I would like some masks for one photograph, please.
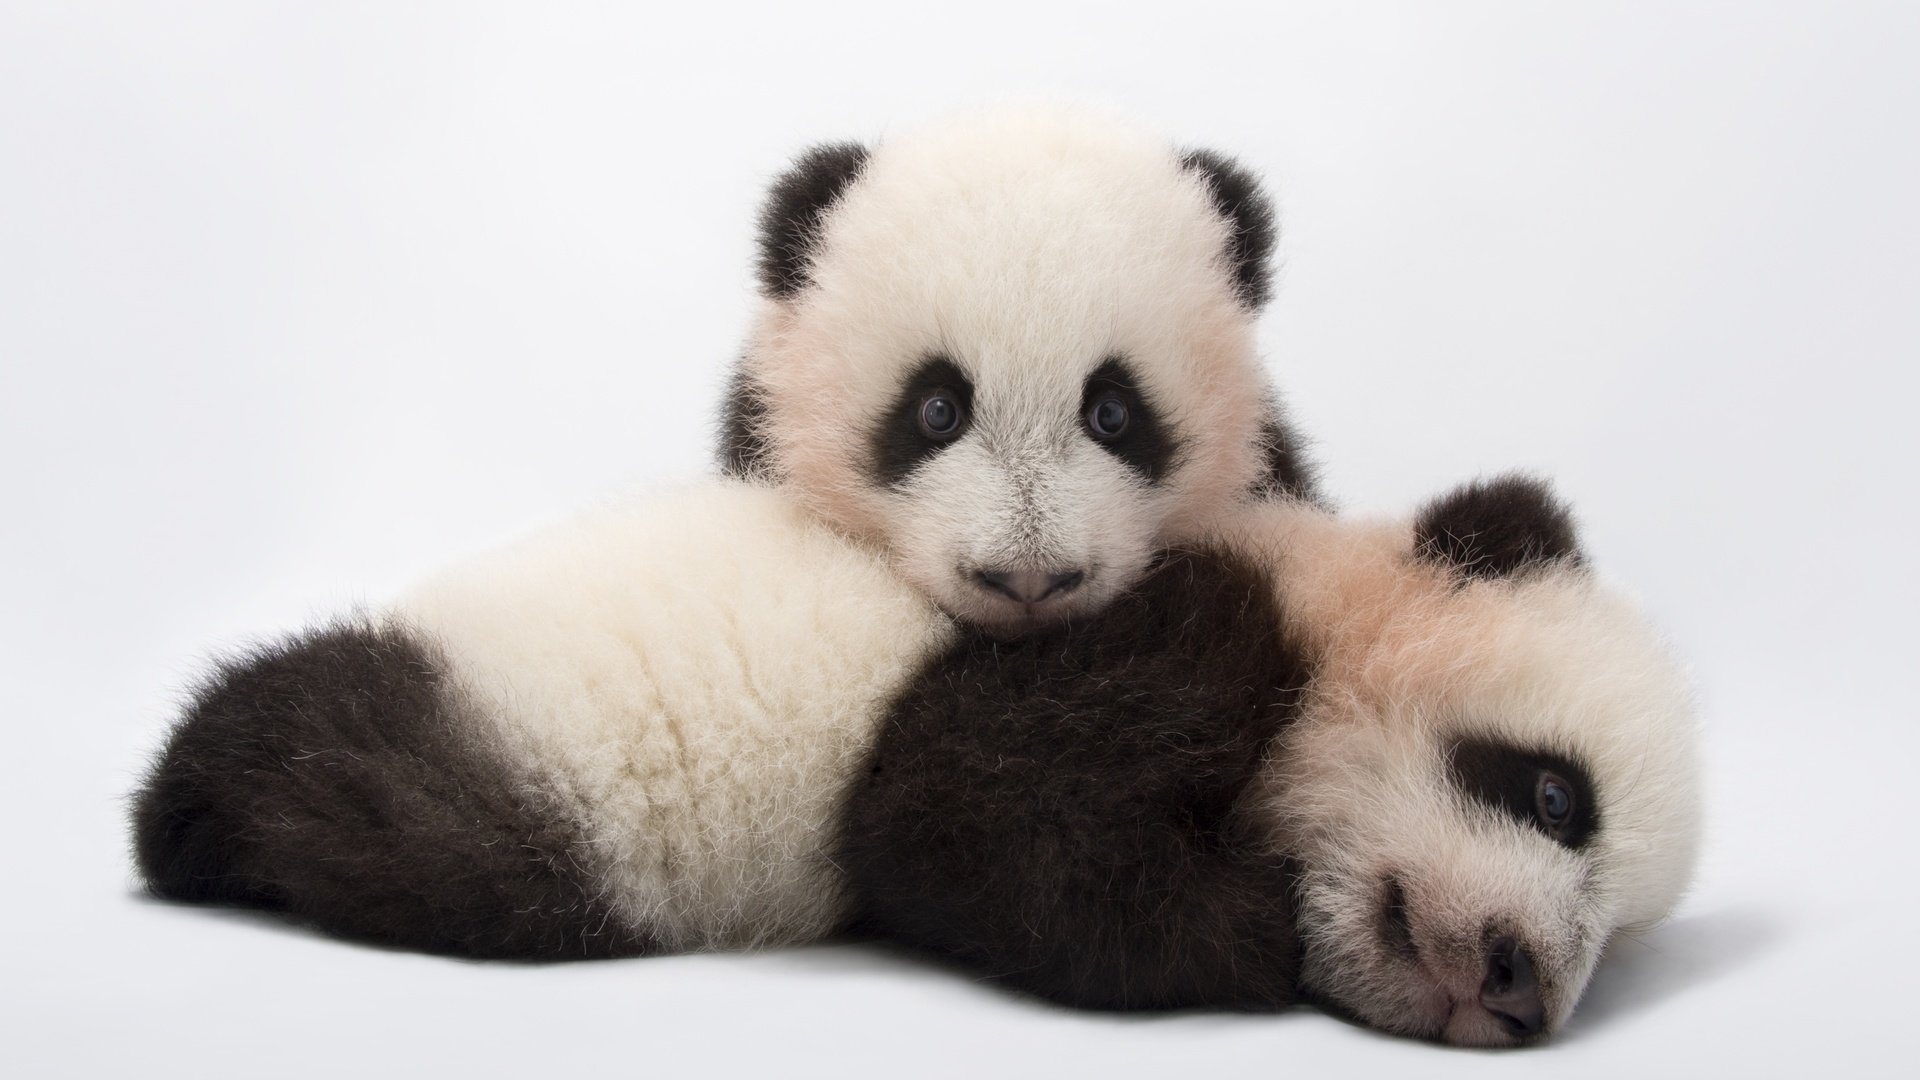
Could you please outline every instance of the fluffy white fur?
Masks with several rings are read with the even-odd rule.
[[[1611,935],[1657,923],[1676,903],[1691,875],[1698,839],[1700,804],[1693,698],[1679,667],[1636,606],[1585,571],[1561,563],[1509,580],[1462,581],[1442,567],[1408,558],[1413,543],[1407,522],[1346,522],[1295,507],[1258,510],[1233,541],[1277,571],[1281,601],[1308,642],[1318,667],[1303,716],[1282,738],[1264,783],[1278,842],[1308,867],[1302,890],[1305,983],[1385,1030],[1467,1044],[1505,1044],[1513,1040],[1479,1004],[1489,937],[1514,934],[1532,954],[1549,1032],[1571,1013]],[[1574,851],[1463,795],[1448,779],[1447,747],[1460,735],[1495,736],[1518,745],[1554,750],[1585,763],[1599,797],[1600,830],[1587,845]],[[1390,874],[1401,882],[1418,959],[1410,962],[1384,943],[1379,929],[1383,883]]]
[[[843,785],[868,745],[887,700],[951,634],[951,623],[873,553],[829,531],[779,493],[750,484],[722,483],[614,506],[441,573],[397,604],[395,615],[442,645],[474,714],[498,726],[497,736],[589,827],[618,913],[669,948],[732,948],[813,939],[834,929],[841,918],[840,885],[824,855]]]
[[[1035,614],[979,586],[975,570],[1084,571],[1085,584],[1046,606],[1045,618],[1062,618],[1096,609],[1139,577],[1155,550],[1204,532],[1254,484],[1263,470],[1261,431],[1271,402],[1253,343],[1253,314],[1237,300],[1226,252],[1232,225],[1214,210],[1203,176],[1186,169],[1168,141],[1096,113],[1030,106],[967,115],[883,141],[827,215],[810,261],[811,285],[788,299],[767,299],[746,347],[745,372],[766,390],[766,433],[776,473],[828,521],[891,552],[903,575],[960,618],[992,624],[1029,622]],[[975,384],[974,428],[901,485],[877,483],[869,466],[870,437],[916,364],[936,353],[951,358]],[[1178,465],[1164,481],[1152,485],[1085,437],[1081,394],[1088,375],[1115,355],[1127,360],[1182,447]]]

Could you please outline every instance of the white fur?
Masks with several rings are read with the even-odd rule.
[[[840,884],[826,860],[838,799],[888,699],[951,634],[951,624],[873,554],[830,532],[777,492],[747,484],[724,483],[607,508],[431,578],[398,605],[395,615],[442,645],[473,713],[497,725],[496,736],[587,824],[620,916],[672,948],[741,947],[812,939],[833,930],[841,920]]]
[[[1155,549],[1202,533],[1256,481],[1263,466],[1260,438],[1268,404],[1266,381],[1253,347],[1253,315],[1237,302],[1225,253],[1231,225],[1214,211],[1202,176],[1182,169],[1171,143],[1107,117],[1072,109],[1027,107],[970,114],[883,142],[829,213],[811,261],[811,285],[787,300],[767,300],[747,345],[746,372],[766,390],[773,470],[827,519],[853,535],[881,540],[905,576],[955,615],[987,623],[1014,623],[1033,616],[976,583],[975,569],[1083,570],[1086,584],[1049,607],[1048,618],[1091,612],[1139,578]],[[974,428],[905,484],[889,487],[874,480],[868,459],[871,431],[894,404],[908,372],[933,353],[950,357],[975,383]],[[1184,449],[1180,465],[1160,484],[1147,483],[1091,441],[1082,430],[1081,399],[1086,377],[1112,355],[1125,358]]]

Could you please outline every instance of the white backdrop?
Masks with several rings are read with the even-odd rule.
[[[1915,990],[1914,706],[1915,364],[1920,360],[1920,8],[1743,3],[1709,6],[1069,4],[988,0],[931,11],[895,3],[641,6],[79,5],[10,1],[0,23],[0,642],[7,814],[0,1056],[47,1074],[547,1072],[1015,1075],[1413,1070],[1441,1074],[1655,1075],[1704,1064],[1786,1074],[1823,1066],[1901,1072]],[[336,943],[264,918],[160,905],[136,893],[125,854],[122,801],[207,655],[362,599],[378,601],[427,568],[553,519],[606,492],[706,470],[711,419],[751,301],[751,221],[762,186],[793,151],[820,138],[873,137],[957,106],[1036,94],[1105,104],[1260,168],[1279,197],[1284,268],[1262,343],[1345,506],[1397,510],[1469,474],[1521,465],[1555,475],[1581,512],[1598,564],[1642,593],[1695,664],[1709,726],[1711,837],[1698,887],[1672,923],[1613,950],[1570,1031],[1534,1053],[1476,1054],[1387,1039],[1316,1013],[1109,1018],[1045,1008],[873,949],[853,947],[551,967],[468,964]]]

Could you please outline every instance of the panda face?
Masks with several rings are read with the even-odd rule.
[[[1095,610],[1138,579],[1156,550],[1200,534],[1275,474],[1305,493],[1292,438],[1280,425],[1251,337],[1272,237],[1266,204],[1242,172],[1213,155],[1182,156],[1158,139],[1107,119],[1067,110],[1016,109],[971,116],[891,140],[870,153],[846,146],[819,160],[835,182],[797,173],[782,183],[801,209],[778,202],[763,224],[801,222],[768,235],[781,273],[762,277],[766,301],[737,381],[727,437],[732,467],[770,473],[842,530],[879,544],[908,578],[951,613],[986,626],[1022,629]]]
[[[1572,845],[1541,808],[1543,790],[1573,800],[1591,792],[1555,773],[1534,772],[1535,750],[1496,738],[1447,736],[1448,725],[1401,718],[1343,733],[1319,731],[1288,748],[1310,760],[1342,762],[1339,772],[1307,768],[1285,779],[1288,802],[1340,807],[1340,813],[1312,822],[1292,815],[1287,831],[1306,868],[1300,887],[1304,983],[1314,992],[1386,1030],[1464,1045],[1508,1045],[1551,1032],[1570,1014],[1615,926],[1619,905],[1607,888],[1606,862],[1593,847]],[[1475,764],[1497,763],[1497,789],[1461,769],[1462,755],[1478,755]],[[1524,821],[1511,810],[1524,798],[1528,804]]]
[[[1292,614],[1313,633],[1317,674],[1301,715],[1276,746],[1261,803],[1272,813],[1278,845],[1300,859],[1299,915],[1305,987],[1322,999],[1388,1031],[1465,1045],[1504,1046],[1550,1034],[1570,1015],[1612,934],[1657,922],[1676,903],[1694,860],[1699,809],[1690,693],[1674,661],[1638,613],[1581,567],[1569,523],[1538,487],[1509,480],[1471,488],[1430,508],[1409,538],[1404,526],[1342,531],[1305,519],[1293,530],[1280,588]],[[1510,511],[1538,496],[1516,522]]]
[[[954,360],[939,355],[915,368],[894,403],[872,426],[873,507],[903,572],[947,609],[978,623],[1019,629],[1101,607],[1142,572],[1159,542],[1171,495],[1161,486],[1178,464],[1180,447],[1123,357],[1101,357],[1076,385],[1066,379],[1040,390],[1005,380],[980,386]]]

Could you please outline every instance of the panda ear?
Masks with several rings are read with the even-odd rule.
[[[1571,512],[1544,480],[1515,473],[1472,481],[1428,503],[1417,515],[1414,526],[1414,554],[1420,559],[1449,566],[1468,578],[1495,579],[1509,577],[1550,564],[1577,566],[1585,564]]]
[[[1271,257],[1278,236],[1273,208],[1256,175],[1228,156],[1203,148],[1186,151],[1180,158],[1182,168],[1198,174],[1206,184],[1216,212],[1234,226],[1226,254],[1234,276],[1235,291],[1242,304],[1251,312],[1258,312],[1267,304],[1271,293]]]
[[[774,299],[789,299],[809,284],[808,257],[827,211],[861,173],[869,157],[869,150],[856,142],[818,144],[804,152],[772,184],[758,219],[760,233],[759,276],[762,292]]]

